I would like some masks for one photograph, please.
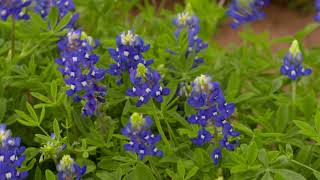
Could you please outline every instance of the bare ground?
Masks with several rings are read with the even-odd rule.
[[[305,13],[297,11],[276,5],[271,5],[264,9],[267,15],[267,16],[264,20],[252,23],[251,25],[255,32],[261,32],[268,31],[270,34],[270,38],[282,37],[284,36],[293,35],[297,32],[302,29],[308,24],[314,22],[313,15],[314,17],[314,12],[309,13]],[[244,27],[234,30],[230,28],[229,24],[231,20],[229,19],[222,23],[222,24],[214,38],[218,43],[218,45],[224,46],[228,46],[230,43],[241,44],[241,40],[239,36],[239,33]],[[310,48],[320,46],[320,30],[319,28],[307,37],[303,43],[306,47]],[[273,46],[273,50],[277,51],[281,48],[288,47],[288,44],[280,43]]]

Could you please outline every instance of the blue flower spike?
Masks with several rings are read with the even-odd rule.
[[[64,36],[58,43],[60,54],[61,57],[56,59],[56,63],[60,66],[59,70],[65,77],[64,81],[70,87],[66,92],[67,96],[72,96],[75,102],[85,101],[85,104],[82,110],[82,114],[85,116],[93,116],[100,102],[104,102],[104,97],[106,93],[106,87],[98,85],[100,81],[104,78],[107,71],[104,69],[97,68],[96,64],[99,60],[99,56],[92,52],[98,45],[98,41],[94,40],[84,32],[81,30],[76,30],[70,29],[65,38]]]
[[[57,166],[58,175],[57,173],[58,180],[62,180],[73,179],[80,180],[83,175],[85,174],[87,168],[85,165],[81,167],[78,165],[70,155],[64,155]]]
[[[177,28],[174,34],[177,39],[184,28],[187,29],[188,41],[188,48],[186,54],[186,59],[194,51],[195,55],[193,67],[195,67],[200,64],[204,62],[203,58],[199,58],[197,55],[199,52],[207,48],[208,44],[203,41],[199,36],[200,26],[200,22],[197,16],[193,13],[192,9],[191,4],[188,4],[185,11],[178,14],[176,18],[173,20],[174,26],[175,24]]]
[[[192,83],[192,90],[190,95],[188,98],[188,103],[198,111],[197,113],[192,115],[188,117],[188,121],[192,124],[197,124],[201,127],[198,132],[198,136],[191,139],[192,143],[199,146],[206,145],[204,144],[215,142],[215,148],[211,155],[214,163],[216,166],[222,157],[222,148],[232,151],[237,147],[239,143],[237,141],[233,140],[241,134],[234,130],[231,124],[227,120],[233,113],[235,109],[235,105],[232,103],[227,103],[222,91],[218,82],[212,82],[212,78],[206,75],[201,75],[196,78]]]
[[[315,20],[315,21],[320,22],[320,0],[315,0],[316,14],[315,18],[314,16]]]
[[[310,75],[312,72],[312,70],[308,68],[304,68],[302,64],[303,60],[303,56],[299,46],[299,42],[296,40],[294,40],[291,45],[289,51],[284,58],[283,63],[283,64],[280,69],[281,74],[288,76],[288,78],[292,79],[293,80],[297,80],[299,77],[306,76]]]
[[[46,19],[52,7],[56,7],[59,11],[59,21],[66,15],[68,14],[66,13],[73,12],[75,9],[75,5],[73,1],[74,0],[35,0],[35,5],[34,10],[39,14],[40,14],[43,19]],[[79,13],[75,13],[70,20],[67,26],[67,28],[73,27],[72,26],[79,17]]]
[[[153,98],[158,102],[163,102],[163,96],[167,96],[170,92],[170,88],[163,88],[160,83],[161,78],[160,74],[156,71],[155,71],[141,63],[139,63],[136,69],[132,69],[130,72],[130,79],[133,86],[133,87],[128,89],[127,91],[127,95],[133,97],[138,97],[138,101],[136,102],[136,106],[139,107],[143,104],[146,104],[152,98]]]
[[[11,135],[11,131],[6,129],[6,125],[2,124],[0,126],[0,143],[1,141],[0,148],[0,179],[14,179],[19,180],[27,178],[29,172],[25,171],[18,171],[18,168],[20,168],[22,164],[25,159],[25,155],[23,155],[24,151],[25,151],[25,147],[20,145],[21,141],[20,137],[12,137]]]
[[[261,11],[262,8],[270,4],[269,0],[233,0],[229,6],[229,10],[225,13],[232,18],[233,18],[233,22],[231,23],[231,27],[234,29],[238,28],[240,25],[255,21],[264,19],[266,15],[265,14],[265,13]]]
[[[30,0],[0,0],[0,16],[3,21],[6,21],[10,15],[11,16],[17,20],[27,20],[30,18],[28,14],[27,13],[26,7],[31,6],[29,5],[33,2]]]
[[[136,153],[139,157],[140,160],[143,160],[146,155],[162,157],[163,156],[163,152],[156,147],[156,144],[161,140],[161,136],[153,134],[151,130],[149,130],[149,129],[153,123],[152,119],[148,116],[144,116],[141,114],[137,113],[133,113],[130,118],[129,121],[125,127],[121,130],[123,135],[124,135],[130,138],[130,142],[129,143],[124,145],[124,150],[129,151]]]
[[[138,64],[143,64],[146,66],[152,65],[153,61],[152,59],[146,60],[144,58],[143,53],[147,51],[150,47],[150,45],[148,44],[144,44],[144,40],[139,36],[136,34],[131,30],[127,31],[129,32],[123,32],[119,34],[116,38],[116,46],[118,46],[114,49],[109,47],[109,53],[111,57],[115,62],[115,64],[111,64],[108,70],[109,74],[118,78],[117,80],[117,84],[119,85],[123,83],[122,75],[136,69]]]

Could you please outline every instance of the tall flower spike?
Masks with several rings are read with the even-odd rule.
[[[312,72],[312,70],[308,68],[306,69],[304,68],[302,64],[303,60],[303,56],[299,47],[299,42],[296,40],[295,39],[292,43],[290,48],[289,51],[284,58],[283,64],[280,69],[281,74],[288,76],[290,79],[295,80],[300,77],[310,75]]]
[[[58,8],[59,12],[59,20],[60,20],[69,12],[71,12],[75,10],[75,6],[73,0],[35,0],[35,8],[34,6],[35,11],[41,15],[43,17],[41,18],[46,18],[48,15],[52,7],[54,7]],[[78,18],[79,16],[79,14],[74,14],[69,23],[69,24],[66,26],[71,27]]]
[[[315,0],[315,4],[316,12],[315,21],[320,22],[320,0]]]
[[[33,1],[29,0],[0,0],[0,16],[2,20],[6,21],[9,16],[11,16],[18,20],[22,19],[26,20],[29,19],[29,16],[26,11],[26,7],[28,7],[31,3]]]
[[[269,0],[233,0],[231,3],[227,12],[226,11],[227,15],[233,18],[233,22],[231,23],[231,27],[234,29],[238,28],[241,25],[246,23],[255,21],[263,19],[265,17],[265,13],[261,11],[261,9],[269,4]]]
[[[144,116],[141,114],[137,113],[133,113],[130,118],[129,121],[125,127],[121,130],[123,135],[124,135],[130,138],[130,142],[129,143],[124,145],[124,150],[133,152],[137,154],[141,160],[147,155],[153,156],[157,156],[162,157],[163,153],[163,152],[156,147],[156,144],[160,141],[161,137],[160,135],[154,135],[151,130],[149,130],[152,124],[152,119],[148,116]]]
[[[99,102],[104,102],[104,98],[106,89],[104,86],[99,86],[98,82],[103,79],[106,73],[106,70],[95,67],[100,57],[92,52],[99,42],[93,40],[93,39],[80,30],[70,30],[67,34],[67,36],[62,38],[58,43],[59,48],[61,57],[56,59],[56,63],[62,67],[58,68],[65,77],[65,83],[70,87],[66,92],[68,96],[73,96],[74,101],[78,102],[82,100],[86,102],[83,108],[83,115],[88,116],[92,116],[96,110],[97,106]]]
[[[208,44],[204,42],[203,41],[202,39],[198,37],[199,29],[200,31],[200,26],[198,17],[193,14],[191,5],[189,4],[188,3],[186,10],[183,12],[178,14],[176,18],[172,21],[177,27],[177,28],[174,34],[176,38],[178,38],[182,29],[186,28],[187,29],[188,39],[188,48],[186,53],[186,57],[188,57],[190,53],[194,52],[197,54],[202,50],[207,48]],[[194,60],[193,68],[194,67],[198,65],[198,64],[203,63],[203,59],[196,56]]]
[[[201,146],[214,140],[216,142],[220,142],[219,144],[217,143],[215,149],[212,153],[212,157],[214,164],[218,164],[219,160],[222,158],[221,149],[224,148],[228,150],[234,150],[238,144],[231,140],[240,135],[240,133],[234,130],[232,126],[227,120],[233,113],[235,109],[235,105],[232,103],[227,103],[218,82],[212,82],[212,78],[206,75],[201,75],[195,79],[192,83],[192,91],[188,99],[188,103],[199,111],[187,118],[191,124],[200,124],[200,129],[196,138],[192,138],[191,141],[195,144]],[[207,130],[209,129],[214,130],[214,132]]]
[[[141,64],[138,64],[136,69],[131,69],[130,72],[130,79],[133,85],[133,87],[128,89],[127,91],[127,95],[130,96],[134,96],[139,98],[136,104],[137,108],[144,104],[148,102],[150,98],[154,98],[156,101],[161,102],[163,101],[163,96],[167,96],[170,92],[170,88],[164,88],[160,85],[160,81],[161,77],[159,73],[158,72],[153,70],[149,67],[145,67],[146,66],[140,63]]]
[[[20,168],[22,164],[25,159],[25,155],[23,155],[24,150],[25,152],[25,148],[24,146],[20,146],[21,140],[19,137],[13,137],[11,136],[11,132],[10,130],[6,130],[6,125],[2,124],[0,126],[0,142],[1,140],[0,149],[0,179],[18,179],[16,180],[24,179],[28,176],[28,172],[24,171],[21,172],[17,170]]]
[[[115,62],[115,64],[111,64],[107,72],[111,75],[118,77],[117,84],[122,84],[122,76],[124,73],[128,73],[133,69],[137,68],[137,65],[140,63],[146,65],[144,66],[148,66],[153,63],[153,60],[145,60],[143,56],[143,53],[147,51],[150,47],[150,45],[149,44],[145,45],[143,40],[140,36],[136,35],[133,31],[129,30],[128,32],[124,32],[118,35],[116,39],[116,43],[117,49],[109,48],[109,53],[112,58]]]
[[[78,165],[70,155],[64,155],[57,166],[58,175],[57,173],[58,180],[64,180],[73,179],[80,180],[83,175],[84,175],[86,171],[86,167],[85,165],[81,167]]]

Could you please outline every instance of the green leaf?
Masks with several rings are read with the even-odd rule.
[[[52,81],[50,88],[51,95],[55,100],[57,97],[57,82],[56,81]]]
[[[56,176],[55,175],[51,170],[47,169],[45,172],[46,179],[49,180],[56,180]]]
[[[60,140],[60,133],[61,133],[58,121],[56,120],[58,119],[54,119],[53,126],[54,133],[58,140],[59,138]]]
[[[55,27],[55,31],[59,31],[63,29],[63,28],[67,26],[71,19],[73,15],[72,13],[69,13],[63,17],[60,21],[58,25]]]
[[[226,92],[227,97],[229,100],[233,100],[235,96],[239,93],[240,87],[240,72],[238,71],[236,71],[232,73],[229,78],[228,82],[228,86]]]
[[[39,124],[40,126],[45,116],[45,107],[42,107],[42,108],[39,121]]]
[[[5,98],[0,98],[0,123],[2,121],[6,113],[7,109],[7,99]]]
[[[314,118],[315,126],[315,128],[319,135],[320,131],[320,110],[318,110]]]
[[[15,112],[22,118],[17,118],[17,121],[22,124],[26,126],[38,126],[38,123],[34,121],[31,117],[22,111],[18,110],[15,110]]]
[[[305,177],[298,173],[291,170],[285,169],[272,169],[274,170],[270,170],[274,173],[278,174],[286,180],[306,180]]]
[[[179,160],[177,163],[177,167],[178,173],[181,178],[184,178],[185,174],[185,168],[183,163],[182,160]]]
[[[56,7],[52,6],[49,14],[48,17],[51,27],[51,28],[55,28],[57,24],[59,17],[59,9]]]
[[[267,171],[261,179],[262,180],[273,180],[273,179],[269,171]]]
[[[195,167],[192,167],[192,169],[188,171],[187,176],[186,175],[185,180],[186,180],[190,179],[195,176],[199,169],[197,166],[193,166]]]
[[[40,168],[38,167],[40,166],[37,166],[35,174],[35,180],[41,180],[42,178],[42,173]]]
[[[257,145],[255,141],[254,141],[249,145],[247,153],[247,158],[248,162],[250,165],[254,163],[257,157],[258,153],[258,149]]]
[[[301,133],[307,136],[312,137],[316,137],[317,135],[316,131],[315,130],[312,126],[305,122],[296,120],[294,122],[300,129],[300,133]]]
[[[255,95],[256,97],[256,94],[252,92],[247,92],[249,93],[244,93],[239,96],[236,98],[235,99],[233,102],[236,103],[236,104],[241,102],[244,101],[248,100],[254,97]]]
[[[271,94],[276,92],[277,91],[282,87],[283,81],[283,77],[280,77],[278,78],[274,80],[273,79],[271,91],[270,92]]]
[[[269,162],[266,151],[265,149],[261,149],[258,154],[258,158],[260,161],[264,166],[264,167],[268,167],[269,166]]]
[[[26,106],[29,113],[33,119],[34,121],[39,122],[37,115],[30,103],[26,102]]]
[[[320,26],[320,24],[316,23],[313,23],[309,24],[306,26],[305,27],[303,30],[296,33],[295,38],[300,41],[302,40],[308,35],[315,30]]]
[[[317,180],[320,180],[320,173],[317,171],[313,171],[313,173]]]
[[[289,121],[289,105],[287,104],[281,104],[279,107],[278,111],[277,112],[276,125],[275,129],[277,129],[277,132],[283,132],[286,128]]]
[[[140,163],[138,163],[134,170],[128,175],[127,179],[130,180],[155,180],[155,178],[152,173],[151,169],[145,165]]]
[[[31,92],[31,95],[36,98],[46,103],[52,103],[50,99],[40,93],[35,92]]]
[[[113,175],[113,174],[107,171],[97,171],[96,176],[102,180],[116,180],[116,179]]]

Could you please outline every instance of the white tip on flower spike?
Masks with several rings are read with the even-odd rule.
[[[195,85],[194,87],[197,92],[198,92],[208,89],[212,89],[212,86],[210,82],[211,82],[211,78],[209,76],[203,75],[201,75],[197,77],[194,81],[194,85]]]
[[[188,23],[187,22],[191,19],[190,13],[188,12],[181,12],[183,13],[179,13],[177,18],[178,22],[179,25],[184,26]]]
[[[130,45],[130,46],[134,45],[137,39],[137,35],[133,33],[133,32],[129,30],[127,33],[123,32],[123,34],[122,32],[120,36],[121,38],[121,44],[126,45]]]

